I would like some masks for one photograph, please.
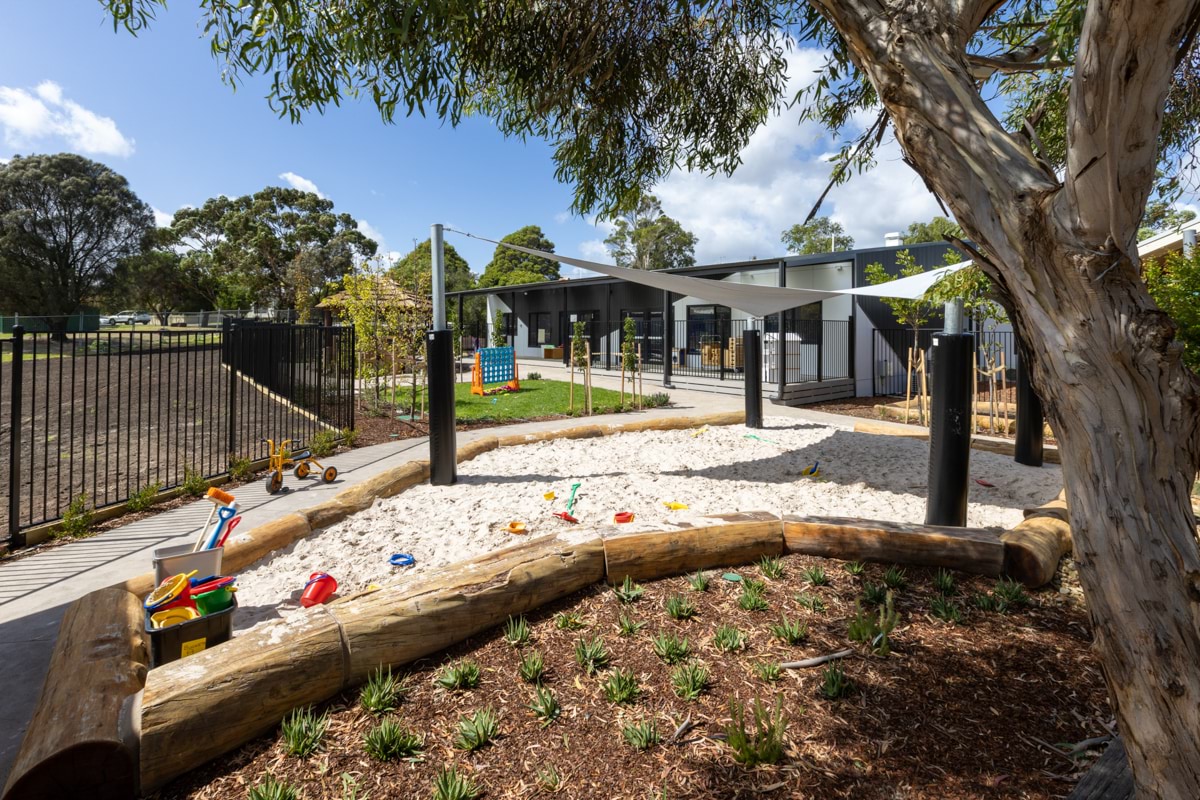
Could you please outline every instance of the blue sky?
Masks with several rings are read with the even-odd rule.
[[[265,82],[252,80],[234,92],[220,80],[220,67],[200,35],[198,10],[174,3],[141,37],[115,32],[97,2],[42,1],[8,5],[0,35],[0,160],[21,153],[74,151],[105,163],[126,177],[139,196],[164,215],[220,194],[241,195],[272,185],[314,186],[391,251],[407,252],[437,221],[496,239],[526,224],[539,224],[561,253],[605,261],[604,226],[570,215],[571,188],[554,180],[550,148],[544,142],[504,139],[486,119],[469,119],[455,129],[434,119],[404,118],[394,125],[383,125],[372,104],[352,102],[294,125],[275,116],[264,99]],[[697,259],[701,263],[780,256],[779,231],[802,219],[821,190],[828,170],[821,157],[836,146],[815,125],[797,125],[794,113],[786,113],[760,130],[743,155],[745,163],[731,179],[676,173],[654,189],[667,212],[698,236]],[[823,211],[843,223],[861,247],[882,244],[883,233],[939,213],[934,202],[891,144],[874,172],[833,191]],[[453,236],[446,237],[479,273],[493,254],[491,246]],[[815,68],[819,53],[798,49],[791,58],[793,80],[802,81]]]

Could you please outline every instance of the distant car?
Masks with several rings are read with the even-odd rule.
[[[99,325],[102,327],[111,326],[115,324],[114,320],[112,315],[99,316]]]
[[[118,325],[149,324],[152,319],[149,313],[142,311],[125,310],[111,316],[109,324]],[[102,317],[101,324],[105,324]]]

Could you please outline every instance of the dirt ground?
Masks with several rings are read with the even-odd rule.
[[[344,781],[356,785],[359,797],[429,798],[437,770],[450,764],[476,782],[483,798],[560,796],[566,798],[853,798],[859,800],[1002,798],[1052,798],[1065,796],[1097,753],[1068,754],[1074,743],[1111,733],[1112,721],[1099,664],[1091,653],[1088,617],[1071,585],[1043,590],[1007,613],[981,611],[973,599],[996,588],[993,581],[956,573],[953,600],[966,616],[961,626],[932,617],[933,572],[910,568],[894,602],[899,619],[886,657],[847,640],[847,627],[867,583],[881,583],[886,567],[868,564],[863,577],[849,575],[841,562],[789,555],[781,580],[766,579],[755,566],[734,571],[767,584],[768,611],[750,612],[738,607],[739,585],[711,572],[707,592],[695,592],[683,577],[647,583],[643,597],[625,606],[610,589],[597,586],[529,615],[533,641],[522,651],[509,646],[498,628],[403,670],[409,691],[389,717],[424,738],[423,753],[413,760],[378,762],[364,751],[363,738],[379,719],[360,708],[356,692],[347,692],[319,709],[330,716],[320,751],[304,760],[287,754],[278,730],[174,782],[155,797],[165,800],[240,797],[269,774],[301,790],[301,797],[343,797]],[[728,740],[732,700],[747,703],[781,704],[787,723],[781,763],[748,768],[735,762]],[[706,666],[711,676],[703,695],[691,702],[673,693],[670,666],[655,655],[652,638],[661,633],[687,638],[690,662]],[[839,662],[853,687],[845,697],[831,700],[822,693],[824,667],[784,670],[780,681],[768,684],[754,670],[759,663],[790,661],[836,652],[850,645],[854,653]],[[559,717],[544,726],[529,708],[534,691],[516,672],[523,652],[531,648],[545,657],[544,685],[562,705]],[[460,716],[491,708],[499,718],[499,737],[472,754],[453,745]],[[479,664],[482,682],[473,690],[449,691],[433,681],[444,666],[465,659]],[[605,698],[601,685],[616,669],[633,672],[642,691],[634,703],[616,706]],[[575,643],[601,636],[610,662],[594,676],[575,663]],[[623,742],[622,727],[638,721],[652,721],[662,741],[641,753]],[[808,624],[807,640],[788,646],[768,629],[783,616]],[[746,648],[726,653],[714,645],[714,632],[721,623],[735,626],[747,635]],[[677,622],[663,610],[667,598],[675,594],[695,604],[695,617]],[[646,626],[632,636],[619,636],[617,620],[623,613]],[[584,628],[565,631],[556,620],[563,613],[577,614]],[[822,567],[830,585],[812,586],[804,569]],[[805,594],[819,597],[825,610],[815,612],[798,601]]]

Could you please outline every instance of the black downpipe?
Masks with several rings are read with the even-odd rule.
[[[745,397],[746,427],[754,429],[763,429],[762,404],[762,354],[760,330],[747,328],[743,333],[743,344],[745,365],[744,382]]]
[[[427,331],[427,361],[429,389],[429,434],[431,485],[453,485],[456,481],[455,400],[454,389],[452,332],[448,330]]]
[[[971,430],[970,415],[972,360],[974,356],[974,337],[970,334],[934,334],[932,350],[932,390],[930,446],[926,524],[959,527],[966,526]]]

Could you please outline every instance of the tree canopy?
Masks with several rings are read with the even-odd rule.
[[[431,240],[427,239],[394,263],[388,272],[390,278],[406,288],[418,286],[421,276],[430,276],[432,272],[432,255]],[[477,282],[475,277],[471,272],[467,261],[448,243],[443,243],[446,280],[446,290],[452,292],[475,288]]]
[[[1182,226],[1196,219],[1197,213],[1189,209],[1176,207],[1162,200],[1158,199],[1148,203],[1145,214],[1138,232],[1138,239],[1143,240],[1161,233],[1178,231]]]
[[[854,247],[854,239],[846,233],[842,225],[826,216],[818,216],[803,224],[795,224],[781,233],[781,240],[788,252],[800,255],[807,255],[848,250]]]
[[[198,288],[198,280],[183,267],[181,254],[170,246],[175,239],[169,229],[159,228],[148,234],[144,251],[119,261],[104,297],[110,309],[123,308],[145,309],[156,313],[161,324],[167,324],[167,313],[173,310],[203,308],[206,299]]]
[[[106,166],[75,154],[19,156],[0,166],[0,307],[20,314],[57,316],[74,314],[86,300],[93,299],[111,285],[116,265],[141,253],[154,227],[153,211],[130,188],[126,179]],[[61,332],[66,325],[52,320],[51,328]]]
[[[613,231],[605,240],[606,246],[618,265],[624,268],[648,270],[671,269],[695,265],[694,250],[697,240],[696,236],[683,228],[679,222],[663,213],[660,202],[652,194],[643,195],[635,209],[615,217]]]
[[[558,262],[520,252],[507,247],[497,246],[492,259],[486,267],[478,283],[479,287],[505,286],[556,280],[560,277]],[[547,252],[554,252],[555,244],[545,237],[539,226],[530,224],[502,238],[502,242]]]
[[[335,213],[333,202],[315,194],[291,188],[268,187],[254,194],[235,198],[221,196],[207,200],[201,207],[178,210],[171,227],[179,247],[185,249],[184,268],[198,280],[200,290],[219,307],[246,307],[253,304],[298,308],[308,307],[358,261],[374,254],[378,244],[361,234],[352,215]]]
[[[935,216],[930,222],[914,222],[910,224],[902,238],[903,243],[907,245],[928,242],[944,242],[947,235],[959,240],[964,237],[962,229],[952,220],[942,216]]]

